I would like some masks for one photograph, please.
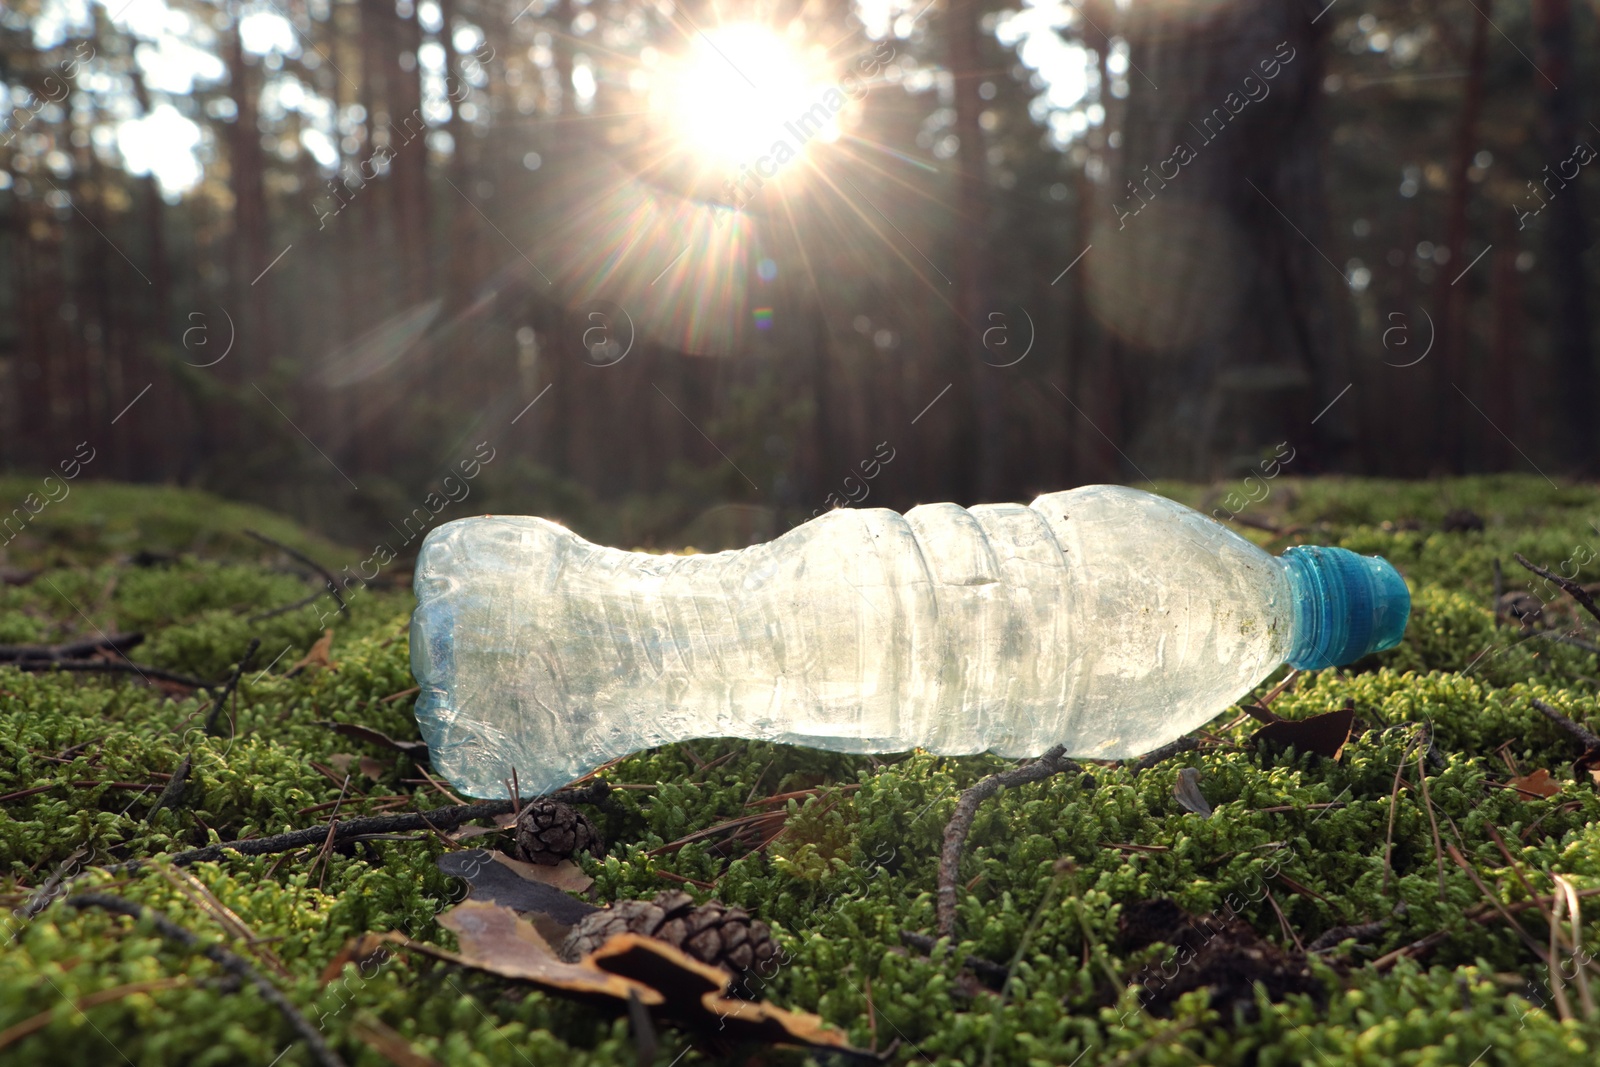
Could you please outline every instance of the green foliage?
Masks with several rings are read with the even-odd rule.
[[[1495,559],[1508,586],[1526,587],[1513,551],[1556,566],[1582,544],[1600,499],[1533,479],[1490,478],[1430,485],[1281,481],[1261,512],[1310,540],[1390,555],[1413,583],[1416,616],[1401,647],[1350,668],[1308,674],[1273,707],[1291,719],[1354,705],[1359,723],[1340,760],[1242,746],[1253,725],[1210,728],[1220,744],[1141,773],[1109,766],[1004,791],[980,806],[960,870],[959,939],[925,956],[901,948],[900,931],[931,931],[942,832],[962,789],[1009,764],[995,757],[853,756],[737,739],[702,740],[635,754],[606,772],[618,788],[594,814],[612,848],[603,860],[585,859],[600,901],[650,895],[695,879],[774,926],[786,963],[754,991],[787,1007],[818,1012],[860,1044],[901,1038],[903,1056],[950,1064],[1095,1064],[1135,1055],[1141,1064],[1448,1063],[1591,1062],[1600,1024],[1556,1020],[1546,971],[1507,923],[1470,918],[1485,902],[1472,878],[1434,845],[1454,846],[1500,902],[1515,907],[1529,893],[1490,837],[1497,830],[1539,894],[1558,872],[1582,889],[1600,888],[1600,796],[1570,769],[1578,747],[1532,706],[1537,697],[1583,722],[1595,707],[1592,656],[1497,624],[1490,606]],[[408,759],[317,726],[319,720],[359,722],[398,737],[413,737],[404,593],[374,589],[356,594],[345,617],[311,607],[252,624],[249,616],[313,593],[316,584],[228,524],[252,525],[337,565],[356,555],[299,535],[264,514],[173,491],[84,485],[27,547],[35,578],[0,592],[0,640],[57,640],[95,627],[147,631],[138,659],[215,679],[226,674],[253,636],[263,647],[215,737],[204,735],[205,697],[168,695],[128,677],[0,672],[0,893],[13,908],[81,848],[88,866],[319,824],[339,797],[342,814],[370,813],[378,797],[415,793],[424,806],[443,802]],[[321,971],[351,935],[388,928],[453,947],[435,918],[464,892],[436,869],[437,837],[365,842],[351,851],[226,859],[188,871],[260,939],[252,947],[226,929],[184,876],[151,864],[130,875],[91,869],[73,888],[119,892],[252,959],[354,1065],[388,1062],[360,1039],[361,1023],[383,1023],[444,1064],[633,1064],[625,1020],[406,953],[321,984]],[[29,921],[11,917],[0,969],[0,1031],[47,1011],[48,1024],[0,1050],[0,1063],[103,1064],[119,1050],[133,1064],[309,1063],[274,1008],[144,924],[55,905]],[[1292,949],[1283,925],[1307,942],[1334,926],[1386,919],[1375,943],[1345,945],[1341,967],[1316,965],[1327,995],[1260,1004],[1254,1017],[1221,1018],[1202,993],[1183,998],[1171,1020],[1141,1010],[1134,982],[1171,958],[1165,947],[1125,952],[1116,925],[1127,904],[1166,895],[1197,915],[1234,910],[1264,937]],[[682,837],[766,810],[784,831],[764,848],[712,835],[672,850]],[[1003,997],[974,986],[959,964],[968,954],[1015,966]],[[709,1042],[666,1034],[658,1062],[709,1063],[727,1058]],[[1509,759],[1521,771],[1548,768],[1562,792],[1531,801],[1506,786]],[[1172,793],[1181,768],[1197,767],[1212,818],[1185,812]],[[186,756],[192,762],[182,803],[150,814],[156,794]],[[333,667],[291,671],[326,625],[334,630]],[[1442,932],[1432,953],[1377,970],[1375,958]],[[1463,506],[1485,518],[1483,532],[1439,533],[1443,515]],[[1425,765],[1433,818],[1418,789],[1416,743],[1428,723],[1436,755]],[[332,770],[340,753],[379,759],[378,780]],[[141,982],[140,990],[76,1011],[71,1001]],[[1531,907],[1517,918],[1539,944],[1549,929]],[[140,549],[176,557],[141,567],[129,559]],[[798,1054],[761,1053],[764,1062],[803,1062]],[[1198,504],[1206,490],[1168,487]],[[792,793],[780,806],[751,801]]]

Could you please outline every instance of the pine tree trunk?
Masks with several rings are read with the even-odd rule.
[[[955,227],[957,256],[955,271],[955,308],[960,320],[961,357],[970,369],[975,419],[976,448],[975,491],[977,503],[998,500],[1005,491],[1005,428],[1002,410],[1002,372],[985,361],[982,340],[990,308],[987,287],[990,275],[988,239],[989,221],[985,181],[986,164],[984,142],[978,116],[984,104],[977,91],[984,74],[979,51],[979,20],[982,9],[977,0],[951,0],[948,22],[948,67],[953,73],[959,169]]]
[[[1585,261],[1589,240],[1581,193],[1582,166],[1571,181],[1557,173],[1561,163],[1570,159],[1583,136],[1579,131],[1580,104],[1572,58],[1573,25],[1570,0],[1534,0],[1532,11],[1536,38],[1535,59],[1541,75],[1536,80],[1545,97],[1541,141],[1547,164],[1542,174],[1548,199],[1544,227],[1547,243],[1545,270],[1552,288],[1550,339],[1558,397],[1563,423],[1560,458],[1569,467],[1589,474],[1597,470],[1595,421],[1596,379],[1592,355],[1590,299]]]
[[[1299,470],[1331,461],[1353,441],[1355,405],[1345,402],[1312,425],[1312,419],[1352,381],[1330,295],[1343,289],[1342,270],[1327,261],[1318,106],[1322,76],[1319,54],[1326,23],[1313,24],[1311,8],[1255,0],[1222,7],[1135,5],[1124,15],[1130,50],[1127,98],[1107,124],[1123,141],[1113,156],[1087,268],[1091,305],[1115,340],[1112,351],[1126,390],[1131,433],[1123,449],[1144,474],[1206,479],[1220,473],[1231,457],[1255,457],[1286,440],[1297,450]]]

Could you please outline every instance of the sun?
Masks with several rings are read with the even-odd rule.
[[[774,31],[758,24],[729,24],[696,35],[690,48],[668,67],[655,107],[688,149],[713,166],[735,168],[769,152],[775,142],[786,138],[785,126],[813,106],[827,87],[820,67],[807,63],[802,53]],[[819,135],[822,140],[834,140],[839,134],[832,121]]]

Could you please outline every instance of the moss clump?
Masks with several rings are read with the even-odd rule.
[[[931,958],[900,950],[900,930],[930,931],[941,833],[961,789],[1006,764],[995,757],[853,756],[730,739],[669,746],[627,758],[607,773],[619,789],[595,815],[612,849],[605,860],[584,859],[601,900],[648,896],[692,878],[773,925],[788,961],[758,992],[786,1006],[819,1012],[861,1044],[901,1037],[904,1055],[947,1064],[1109,1063],[1136,1053],[1140,1064],[1592,1063],[1600,1024],[1558,1021],[1546,969],[1507,923],[1472,920],[1484,897],[1467,873],[1434,848],[1434,827],[1507,906],[1528,895],[1490,835],[1498,831],[1539,893],[1560,873],[1582,889],[1600,888],[1600,797],[1569,769],[1577,747],[1532,706],[1537,697],[1583,722],[1600,686],[1592,653],[1495,623],[1493,562],[1518,589],[1530,586],[1512,553],[1555,567],[1594,542],[1600,494],[1502,476],[1431,484],[1278,479],[1255,513],[1309,541],[1388,555],[1411,581],[1417,613],[1401,647],[1348,668],[1310,674],[1274,705],[1289,718],[1355,705],[1359,724],[1340,761],[1222,744],[1137,775],[1114,766],[1006,791],[980,808],[961,871],[958,944],[940,943]],[[260,636],[263,654],[241,684],[222,737],[203,734],[204,702],[115,676],[0,673],[0,895],[13,908],[65,862],[96,864],[317,824],[344,790],[341,813],[367,813],[395,794],[443,803],[406,757],[328,731],[318,720],[358,722],[401,738],[415,737],[405,636],[410,600],[402,587],[364,589],[341,617],[325,602],[255,623],[249,617],[314,592],[314,584],[241,530],[255,527],[339,569],[359,558],[265,513],[177,490],[85,484],[38,516],[0,561],[21,583],[0,587],[0,642],[52,642],[90,629],[146,631],[140,661],[217,678]],[[153,864],[128,877],[91,871],[77,886],[119,892],[253,959],[355,1065],[390,1062],[360,1036],[379,1022],[443,1064],[633,1064],[626,1022],[504,982],[405,956],[322,983],[319,974],[349,935],[386,928],[453,945],[435,919],[463,890],[434,867],[437,839],[368,842],[344,854],[237,857],[178,873]],[[0,1047],[0,1062],[206,1064],[310,1062],[271,1006],[143,925],[54,906],[31,920],[9,919],[0,972],[0,1031],[49,1012],[43,1027]],[[1387,920],[1374,944],[1345,946],[1341,969],[1313,964],[1325,992],[1221,1019],[1202,993],[1181,998],[1170,1019],[1142,1011],[1135,979],[1171,959],[1165,947],[1124,951],[1116,927],[1125,905],[1163,895],[1198,915],[1230,908],[1284,949],[1342,924]],[[749,798],[809,790],[773,809],[770,846],[710,839],[656,852],[692,832],[751,813]],[[1014,967],[1003,997],[974,986],[958,962],[972,954]],[[1505,786],[1514,768],[1549,768],[1562,791],[1533,801]],[[658,1062],[705,1063],[720,1059],[712,1043],[668,1034]],[[1184,811],[1172,791],[1181,767],[1199,768],[1211,819]],[[150,814],[157,793],[186,757],[191,767],[182,804]],[[334,668],[287,673],[330,625]],[[1414,767],[1421,723],[1434,738],[1425,806]],[[223,927],[198,882],[257,936],[253,946]],[[1433,935],[1431,952],[1377,969],[1373,959]],[[1483,518],[1483,531],[1443,532],[1444,517],[1465,507]],[[375,777],[334,771],[340,754],[376,757]],[[1536,908],[1517,918],[1541,944],[1549,931]],[[1202,505],[1216,490],[1168,485],[1169,494]],[[803,1062],[798,1053],[762,1054],[764,1062]]]

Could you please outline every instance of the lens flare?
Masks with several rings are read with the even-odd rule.
[[[785,138],[784,124],[812,106],[824,89],[823,79],[784,38],[766,27],[752,24],[732,24],[713,28],[699,35],[679,60],[669,67],[655,107],[667,115],[689,147],[709,163],[734,166],[768,152],[774,142]],[[836,127],[823,132],[824,141],[838,138]]]

